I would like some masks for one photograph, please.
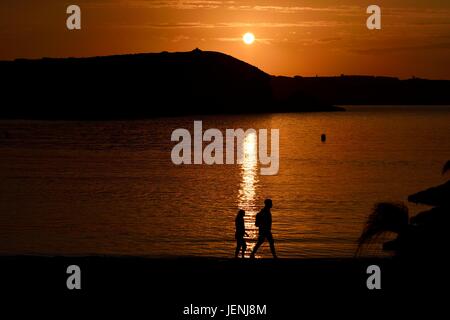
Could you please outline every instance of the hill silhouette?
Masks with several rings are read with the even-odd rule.
[[[211,114],[324,111],[343,110],[334,104],[389,104],[398,103],[413,104],[419,102],[424,104],[439,103],[450,103],[450,81],[439,82],[422,80],[402,81],[392,78],[356,77],[310,78],[297,77],[293,78],[272,76],[249,64],[222,53],[196,50],[189,52],[135,54],[85,58],[64,58],[58,59],[46,58],[35,60],[18,59],[14,61],[0,61],[1,78],[0,91],[5,105],[0,112],[0,118],[49,119],[136,119],[160,116]]]

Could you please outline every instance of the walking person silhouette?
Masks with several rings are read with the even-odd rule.
[[[274,244],[274,240],[271,232],[272,222],[272,215],[270,210],[272,207],[272,200],[267,198],[264,202],[265,206],[256,216],[255,224],[259,229],[259,235],[258,240],[251,254],[250,258],[255,258],[255,255],[258,249],[263,243],[266,239],[269,241],[271,252],[274,258],[278,258],[277,257]]]
[[[236,243],[235,258],[238,258],[241,247],[242,249],[242,258],[244,258],[246,249],[247,247],[246,242],[244,238],[244,236],[248,236],[248,235],[245,230],[245,224],[244,220],[245,212],[244,210],[239,210],[235,220],[236,231],[235,235]]]

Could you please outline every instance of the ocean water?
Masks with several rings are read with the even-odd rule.
[[[379,107],[351,106],[347,112],[333,113],[283,114],[165,118],[141,121],[82,122],[18,121],[0,120],[0,254],[99,254],[161,256],[203,256],[232,257],[234,253],[234,219],[238,208],[245,209],[249,249],[254,245],[257,235],[253,218],[268,196],[273,200],[273,231],[279,256],[291,258],[314,257],[347,257],[353,255],[365,220],[373,205],[379,201],[406,201],[407,195],[446,181],[440,173],[444,162],[450,159],[450,107]],[[241,165],[194,165],[176,166],[171,162],[172,131],[178,128],[193,130],[193,120],[202,120],[204,129],[263,128],[280,130],[280,168],[277,176],[260,176],[260,164],[256,160],[257,136],[247,135],[244,145],[245,162]],[[259,257],[271,257],[266,243],[260,250]],[[408,204],[412,215],[425,207]],[[327,141],[322,143],[320,137],[322,133],[327,133]]]

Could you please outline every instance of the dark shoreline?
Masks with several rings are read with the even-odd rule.
[[[212,113],[184,113],[164,114],[142,117],[113,117],[109,118],[105,116],[97,118],[88,118],[66,117],[62,116],[54,117],[46,115],[29,117],[25,116],[11,116],[5,117],[0,114],[0,120],[7,121],[9,120],[14,121],[62,121],[75,122],[79,121],[88,122],[110,122],[133,121],[138,121],[155,120],[168,118],[195,117],[204,117],[215,116],[219,117],[224,116],[261,116],[275,114],[299,114],[318,113],[341,112],[346,112],[347,108],[340,106],[329,106],[322,109],[319,107],[315,107],[314,110],[289,111],[277,111],[277,110],[258,113],[250,112],[218,113],[210,112]]]

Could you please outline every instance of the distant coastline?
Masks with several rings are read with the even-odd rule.
[[[296,112],[324,112],[345,110],[339,105],[450,105],[450,80],[428,80],[415,78],[406,80],[388,77],[362,76],[310,77],[294,77],[272,76],[249,64],[222,53],[196,49],[190,52],[136,54],[86,58],[45,58],[37,60],[18,59],[13,61],[0,61],[1,82],[0,91],[6,105],[0,112],[1,119],[91,120],[140,119],[169,116],[224,114],[252,114]]]

